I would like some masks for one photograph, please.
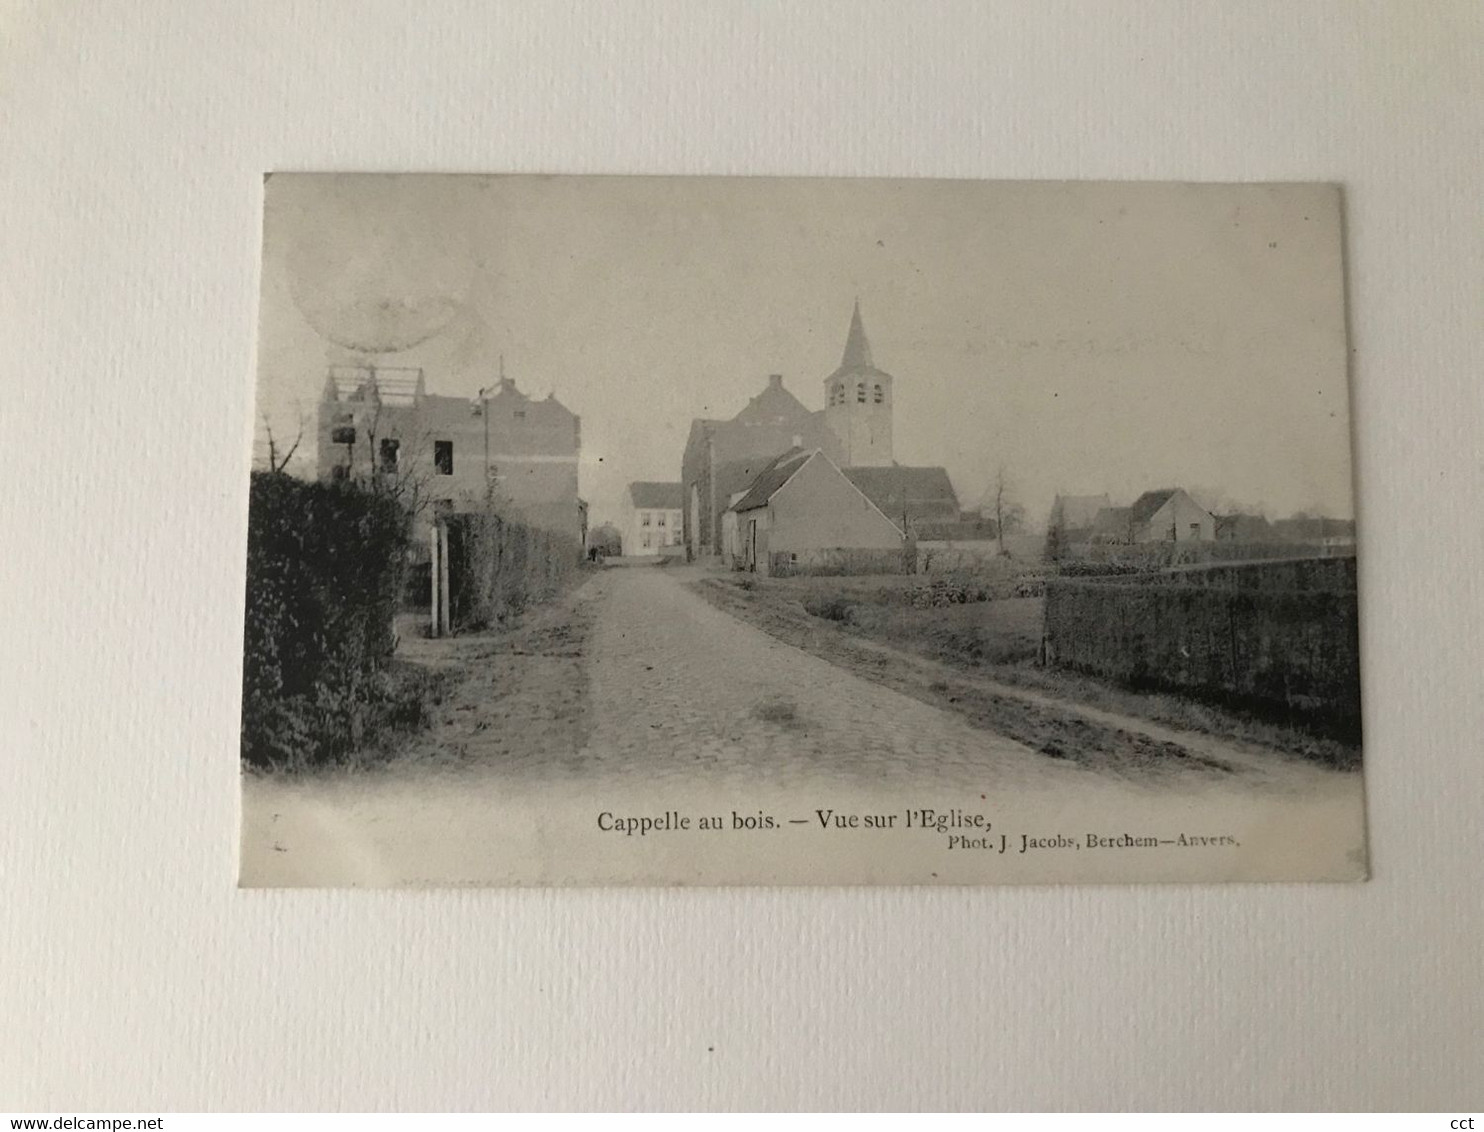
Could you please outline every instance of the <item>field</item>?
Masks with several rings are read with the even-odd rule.
[[[1034,661],[1039,651],[1044,598],[1040,597],[1006,597],[995,600],[954,600],[966,583],[953,582],[950,589],[912,577],[880,578],[822,578],[790,579],[764,583],[782,599],[798,601],[805,611],[869,637],[937,659],[964,664],[1016,664]]]
[[[1177,695],[1129,689],[1099,678],[1039,665],[1044,597],[992,596],[1037,587],[1040,579],[1008,563],[991,575],[911,576],[769,579],[737,574],[706,579],[699,587],[709,599],[771,633],[864,675],[885,680],[891,665],[887,649],[936,663],[940,676],[895,674],[890,681],[915,684],[903,690],[1017,735],[1037,749],[1068,751],[1092,739],[1081,723],[1068,728],[1045,707],[1058,701],[1081,713],[1102,712],[1307,759],[1335,767],[1357,766],[1360,749],[1337,739]],[[1011,703],[1019,695],[1040,701],[1034,720],[1023,717],[1024,701]],[[1117,741],[1095,743],[1116,750]]]

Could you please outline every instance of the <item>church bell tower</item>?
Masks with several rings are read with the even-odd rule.
[[[843,467],[889,466],[893,464],[892,439],[893,377],[874,366],[857,299],[854,307],[841,364],[825,381],[825,420],[839,441]]]

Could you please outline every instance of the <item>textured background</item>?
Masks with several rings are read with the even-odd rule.
[[[39,1110],[370,1107],[1480,1107],[1484,1050],[1480,600],[1481,154],[1484,9],[1473,3],[509,3],[4,4],[0,25],[0,433],[7,464],[0,662],[0,1106]],[[238,789],[235,755],[261,174],[266,169],[840,174],[1018,178],[1327,179],[1345,183],[1351,256],[1369,790],[1375,877],[1368,885],[940,890],[467,892],[238,892],[234,886]]]

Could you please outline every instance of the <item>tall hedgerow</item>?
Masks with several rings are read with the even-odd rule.
[[[305,482],[279,472],[254,472],[251,479],[248,532],[242,738],[242,757],[254,765],[294,765],[329,761],[360,746],[369,727],[390,708],[390,696],[384,669],[396,645],[394,619],[407,567],[410,518],[399,501],[353,482],[331,483]]]
[[[580,548],[574,540],[486,510],[450,515],[445,520],[449,530],[451,601],[451,614],[455,630],[479,629],[503,623],[529,606],[551,600],[568,583],[579,567]]]

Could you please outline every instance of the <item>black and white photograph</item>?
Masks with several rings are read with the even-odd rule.
[[[956,884],[1360,880],[1366,877],[1357,573],[1341,191],[1334,185],[276,173],[264,177],[257,386],[245,577],[240,884],[250,887]]]
[[[1484,759],[1484,458],[1483,6],[1472,0],[1105,0],[747,0],[20,3],[0,15],[0,444],[9,458],[0,614],[0,1125],[189,1130],[285,1112],[321,1122],[467,1124],[487,1113],[996,1113],[1013,1128],[1111,1114],[1225,1124],[1253,1111],[1308,1125],[1479,1128],[1484,1065]]]

